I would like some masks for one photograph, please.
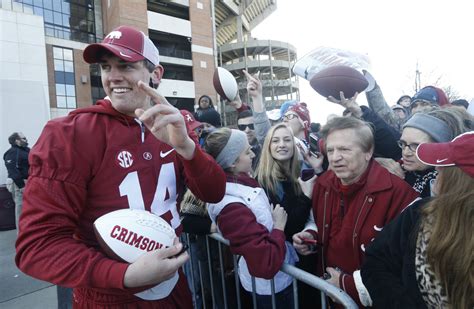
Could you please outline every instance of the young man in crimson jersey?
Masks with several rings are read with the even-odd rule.
[[[150,39],[139,30],[123,25],[107,35],[102,43],[89,45],[84,51],[85,62],[100,64],[102,81],[107,97],[91,107],[75,110],[67,116],[49,121],[30,155],[30,179],[25,192],[23,213],[20,222],[20,233],[16,246],[17,250],[16,263],[20,269],[31,276],[63,286],[74,288],[74,308],[108,307],[114,308],[192,308],[192,300],[184,275],[179,269],[188,259],[187,253],[178,254],[183,246],[177,240],[173,247],[148,252],[131,264],[120,262],[107,257],[100,248],[93,230],[93,222],[102,215],[118,209],[145,209],[160,216],[170,223],[178,236],[182,230],[178,214],[177,201],[186,185],[202,201],[217,202],[222,199],[225,189],[225,174],[212,158],[203,152],[187,134],[186,122],[180,112],[148,85],[150,81],[158,86],[163,75],[163,68],[159,63],[159,52]],[[179,280],[171,281],[178,272]]]

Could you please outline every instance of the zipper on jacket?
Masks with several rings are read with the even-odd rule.
[[[140,125],[141,133],[141,141],[143,145],[145,138],[145,127],[141,121],[135,118],[134,120]]]
[[[341,195],[340,198],[340,213],[341,219],[343,219],[345,215],[345,205],[343,195]]]
[[[355,248],[355,238],[357,233],[356,232],[357,227],[360,216],[363,210],[366,206],[367,201],[368,197],[366,195],[362,206],[359,210],[356,221],[354,227],[352,240],[353,248]]]

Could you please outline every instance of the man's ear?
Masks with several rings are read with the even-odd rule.
[[[158,65],[152,73],[151,76],[151,80],[153,84],[159,86],[160,83],[164,73],[164,68],[160,65]]]
[[[371,147],[370,151],[369,152],[365,154],[366,158],[366,161],[371,161],[369,160],[373,157],[374,147]]]

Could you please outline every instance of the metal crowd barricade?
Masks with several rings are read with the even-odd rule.
[[[200,308],[207,309],[210,305],[205,301],[210,297],[205,295],[204,281],[202,267],[208,267],[209,274],[210,294],[212,303],[211,308],[242,308],[242,302],[240,296],[240,287],[237,269],[238,269],[237,256],[232,255],[232,259],[234,270],[235,293],[236,299],[232,300],[228,299],[228,292],[225,278],[223,257],[222,250],[222,244],[229,245],[229,242],[217,233],[205,236],[205,241],[207,257],[206,265],[202,265],[195,254],[189,249],[190,260],[185,266],[185,272],[188,278],[193,297],[195,308],[200,309]],[[298,292],[297,281],[301,281],[314,288],[320,291],[321,301],[321,308],[327,308],[326,299],[327,295],[337,302],[341,304],[346,308],[359,308],[351,297],[342,290],[328,283],[324,280],[314,275],[304,271],[292,265],[284,264],[280,270],[290,275],[293,277],[294,308],[298,308]],[[218,248],[218,258],[219,266],[217,270],[220,280],[220,284],[213,279],[216,269],[213,271],[209,237],[217,242]],[[255,278],[252,276],[252,300],[253,308],[257,308]],[[201,290],[200,296],[195,290],[195,265],[200,276],[199,281]],[[273,278],[271,281],[271,292],[272,308],[276,308],[275,289]],[[184,234],[185,241],[190,245],[190,234]]]

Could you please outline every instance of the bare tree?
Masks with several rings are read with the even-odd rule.
[[[453,101],[461,98],[461,97],[457,91],[450,85],[444,87],[442,87],[443,91],[444,91],[448,98],[449,102],[453,102]]]
[[[422,73],[417,62],[415,73],[415,81],[413,89],[417,92],[418,91],[425,86],[431,85],[440,88],[444,91],[448,98],[449,102],[451,102],[457,99],[461,98],[461,96],[457,90],[455,90],[453,86],[443,81],[445,80],[444,75],[439,73],[434,69],[426,73]]]

